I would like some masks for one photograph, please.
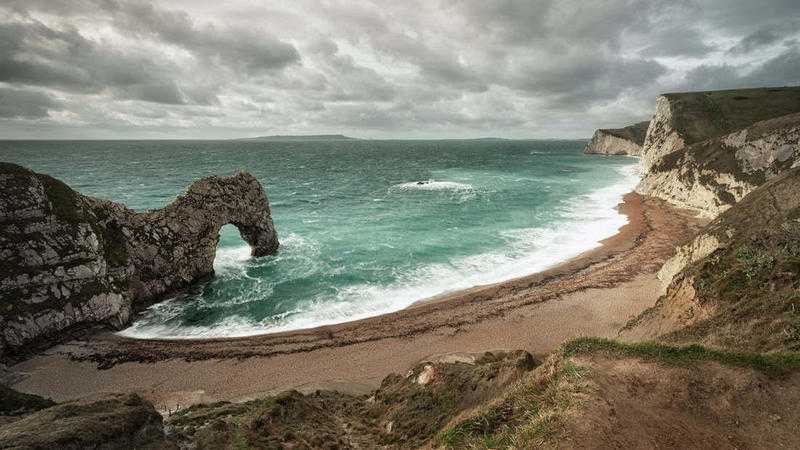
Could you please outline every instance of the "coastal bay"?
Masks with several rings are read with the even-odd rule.
[[[244,400],[289,389],[309,391],[326,388],[363,393],[375,388],[383,377],[438,354],[453,352],[480,352],[489,349],[524,349],[535,355],[546,355],[567,339],[582,336],[614,337],[625,323],[654,304],[662,288],[655,274],[674,247],[688,239],[704,222],[659,200],[628,193],[619,208],[629,221],[615,236],[605,240],[601,246],[542,272],[509,281],[478,287],[421,302],[399,312],[347,323],[294,332],[249,337],[190,341],[125,339],[109,333],[69,342],[11,368],[20,378],[14,388],[60,400],[99,397],[109,392],[136,391],[162,409],[220,400]]]

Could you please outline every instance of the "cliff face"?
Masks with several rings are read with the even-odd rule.
[[[695,341],[725,347],[755,351],[800,350],[800,298],[797,293],[800,286],[800,166],[769,181],[746,196],[738,203],[715,219],[688,244],[678,248],[674,257],[667,261],[658,275],[668,285],[666,293],[655,306],[635,321],[622,335],[633,338],[660,338],[679,341]]]
[[[592,138],[585,148],[583,153],[590,154],[623,155],[637,156],[640,155],[641,151],[649,124],[649,122],[645,121],[624,128],[616,129],[600,129],[595,132]]]
[[[0,355],[14,355],[27,343],[58,341],[64,330],[96,324],[119,328],[128,323],[134,302],[149,301],[184,287],[213,273],[213,262],[220,227],[230,222],[238,227],[244,240],[251,245],[254,257],[273,253],[278,246],[267,199],[258,181],[249,174],[241,173],[232,177],[207,177],[193,184],[186,193],[164,208],[139,214],[119,204],[83,196],[56,179],[4,162],[0,167],[0,342]]]
[[[689,145],[666,155],[653,164],[643,177],[636,191],[664,199],[680,206],[695,210],[701,216],[714,217],[734,204],[766,181],[787,170],[800,164],[800,114],[792,114],[759,122],[735,132]]]
[[[765,88],[740,90],[661,95],[657,98],[656,113],[650,124],[641,154],[642,158],[643,179],[637,189],[641,193],[663,198],[679,206],[692,209],[707,217],[715,217],[762,183],[796,164],[800,155],[800,102],[800,88]]]

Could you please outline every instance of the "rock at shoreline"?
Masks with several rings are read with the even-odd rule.
[[[787,87],[687,93],[662,95],[657,98],[656,113],[650,125],[641,154],[643,178],[636,191],[644,194],[662,198],[678,206],[694,210],[701,216],[713,218],[769,179],[797,165],[800,160],[800,87]]]
[[[584,153],[589,154],[622,155],[636,156],[640,155],[650,121],[646,121],[618,129],[598,129],[584,149]]]
[[[213,264],[220,227],[229,223],[235,225],[256,256],[274,253],[279,246],[266,196],[259,182],[250,174],[242,173],[229,177],[206,177],[192,184],[186,193],[164,208],[138,213],[120,204],[81,195],[59,180],[12,164],[0,163],[0,356],[19,356],[28,344],[48,344],[62,340],[67,332],[95,325],[102,325],[117,329],[126,325],[137,302],[147,302],[176,291],[213,274]]]

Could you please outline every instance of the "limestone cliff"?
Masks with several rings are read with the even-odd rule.
[[[646,121],[618,129],[600,129],[596,131],[591,139],[584,149],[584,153],[589,154],[622,155],[639,156],[641,151],[649,124],[650,122]]]
[[[663,198],[679,206],[692,209],[707,217],[715,217],[762,183],[796,164],[800,155],[800,114],[800,88],[763,88],[753,89],[675,94],[665,94],[657,98],[655,115],[649,126],[641,154],[643,179],[637,189],[641,193]]]
[[[755,351],[800,350],[800,298],[797,293],[800,285],[800,166],[774,178],[752,192],[709,224],[688,244],[678,248],[674,257],[667,261],[658,275],[668,285],[665,296],[651,309],[629,326],[622,336],[639,339],[662,338],[684,342],[688,340],[725,347]]]
[[[642,193],[662,198],[684,208],[695,210],[699,215],[712,218],[728,208],[764,182],[787,170],[800,164],[800,114],[791,114],[759,122],[731,133],[684,147],[661,158],[645,172],[637,190]]]
[[[135,303],[150,301],[185,287],[213,273],[213,262],[220,229],[225,224],[235,224],[256,257],[276,252],[278,245],[267,199],[260,184],[252,175],[241,173],[231,177],[207,177],[192,184],[186,193],[164,208],[138,213],[116,203],[83,196],[56,179],[7,163],[1,163],[0,171],[0,356],[15,356],[29,343],[58,341],[66,330],[98,324],[119,328],[127,324]]]

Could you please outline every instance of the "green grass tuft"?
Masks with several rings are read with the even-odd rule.
[[[552,376],[541,382],[523,380],[509,391],[500,402],[484,408],[474,415],[440,432],[433,441],[436,445],[451,448],[538,448],[557,439],[562,429],[563,416],[575,401],[574,395],[584,389],[581,379],[589,369],[566,360],[561,360]]]
[[[655,360],[674,365],[689,365],[703,362],[712,361],[731,366],[755,369],[770,376],[779,376],[800,368],[800,353],[777,353],[761,354],[723,351],[707,348],[699,345],[679,346],[674,346],[650,342],[625,343],[608,339],[587,337],[573,340],[564,344],[563,349],[564,356],[569,356],[601,352],[608,355],[640,358],[648,360]]]

